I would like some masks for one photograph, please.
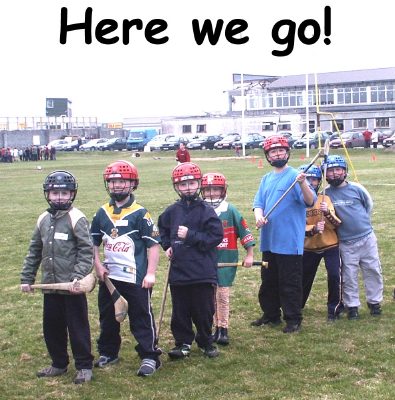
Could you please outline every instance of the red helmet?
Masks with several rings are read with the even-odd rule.
[[[210,186],[214,186],[226,188],[227,185],[225,176],[223,174],[217,173],[207,173],[203,175],[202,180],[201,187],[202,189]]]
[[[272,149],[279,148],[284,148],[289,151],[289,145],[288,141],[285,136],[279,135],[274,135],[265,139],[263,143],[263,148],[265,152],[265,153]]]
[[[137,169],[132,163],[122,160],[118,161],[114,162],[107,166],[103,174],[104,180],[107,181],[118,178],[118,179],[131,180],[135,181],[135,189],[139,182],[138,173]]]
[[[182,163],[175,167],[172,172],[172,178],[173,184],[174,184],[187,180],[191,180],[195,179],[197,180],[201,180],[202,176],[201,170],[200,169],[196,164],[189,162],[185,163]]]

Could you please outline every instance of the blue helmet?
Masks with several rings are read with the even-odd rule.
[[[324,164],[325,163],[326,165],[326,167],[327,169],[337,167],[343,168],[346,172],[348,171],[348,167],[347,163],[343,157],[339,155],[328,155],[326,162],[324,162],[323,161],[322,168]]]
[[[321,170],[318,166],[314,165],[313,165],[307,170],[306,174],[305,172],[307,178],[316,178],[320,180],[322,179],[322,174]],[[307,164],[299,167],[298,169],[300,172],[304,172],[308,166]]]

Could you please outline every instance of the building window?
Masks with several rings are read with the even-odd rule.
[[[276,126],[274,122],[263,122],[262,125],[262,132],[268,132],[273,131],[275,126]]]
[[[263,109],[269,108],[273,108],[274,104],[273,95],[272,93],[263,93],[262,96],[262,101]]]
[[[197,125],[196,132],[197,133],[206,133],[206,125],[204,124],[202,125]]]
[[[395,97],[395,86],[393,85],[382,85],[380,86],[372,86],[371,89],[371,102],[377,103],[384,102],[389,102],[394,101]]]
[[[353,126],[355,129],[360,128],[367,128],[367,119],[354,119],[353,122]]]
[[[377,118],[375,119],[375,123],[377,128],[389,128],[389,119],[388,117],[385,117],[381,118]]]
[[[182,128],[182,133],[191,133],[192,131],[192,126],[190,125],[183,125]]]
[[[54,107],[54,100],[52,99],[47,99],[46,102],[46,108],[51,109],[55,108]]]
[[[329,105],[334,104],[334,90],[332,89],[323,89],[319,91],[320,95],[320,104],[323,105]]]
[[[337,132],[337,128],[340,131],[344,131],[344,121],[342,120],[334,120],[336,121],[332,121],[332,130],[333,132]]]

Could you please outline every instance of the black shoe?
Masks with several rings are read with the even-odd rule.
[[[370,314],[373,316],[380,316],[382,312],[381,307],[379,303],[371,304],[373,303],[367,303],[368,307],[370,310]]]
[[[338,318],[339,320],[339,315],[333,314],[328,314],[327,318],[327,322],[330,323],[334,323]]]
[[[264,325],[277,326],[281,324],[281,320],[282,319],[278,318],[271,319],[264,316],[262,316],[262,317],[254,321],[252,321],[250,325],[253,326],[259,327]]]
[[[213,338],[213,342],[217,342],[218,339],[220,334],[220,328],[218,327],[216,327],[215,332],[212,336]]]
[[[217,344],[222,345],[227,345],[229,344],[228,329],[226,328],[219,328],[219,335],[217,341],[216,339]]]
[[[359,319],[359,316],[358,307],[349,307],[347,313],[347,318],[350,320],[355,320]]]
[[[283,333],[296,333],[300,331],[301,329],[301,323],[287,323],[285,327],[282,329]]]
[[[200,348],[204,355],[210,358],[214,358],[219,356],[219,352],[215,345],[209,345],[205,347],[200,347]]]
[[[191,345],[187,344],[184,344],[177,346],[172,349],[168,352],[168,356],[173,360],[182,359],[188,357],[190,354],[191,349]]]
[[[119,358],[117,357],[110,357],[103,355],[101,355],[98,360],[94,363],[94,367],[103,368],[110,365],[117,363],[119,360]]]

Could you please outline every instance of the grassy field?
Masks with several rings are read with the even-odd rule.
[[[32,295],[23,295],[19,290],[19,275],[36,219],[46,207],[41,186],[46,175],[54,169],[68,169],[79,178],[79,190],[75,204],[91,219],[97,208],[108,199],[102,180],[102,171],[109,162],[127,158],[139,168],[140,185],[136,193],[137,200],[147,208],[156,220],[162,211],[177,198],[170,181],[171,171],[175,164],[173,153],[144,154],[139,158],[131,158],[131,153],[78,153],[58,154],[58,161],[0,164],[0,187],[1,217],[0,256],[3,275],[0,284],[0,341],[1,357],[0,380],[0,399],[175,399],[321,399],[332,400],[395,399],[395,327],[395,302],[392,298],[395,279],[392,257],[395,251],[394,197],[395,181],[394,167],[395,153],[382,150],[351,150],[350,155],[359,181],[370,191],[375,203],[372,219],[378,239],[385,283],[383,315],[375,320],[368,314],[361,282],[361,320],[351,322],[344,318],[331,325],[326,323],[326,285],[325,268],[321,266],[304,313],[303,330],[297,335],[284,335],[280,328],[252,328],[249,323],[260,315],[257,297],[260,280],[259,269],[240,270],[231,296],[230,345],[221,349],[221,356],[213,360],[205,359],[194,345],[190,359],[172,363],[163,355],[163,368],[151,378],[143,379],[136,376],[139,360],[134,350],[135,342],[128,330],[128,322],[122,325],[123,344],[120,355],[122,362],[105,370],[95,370],[93,383],[77,386],[71,383],[75,371],[72,363],[67,374],[53,380],[37,379],[34,372],[50,364],[42,334],[42,297],[39,291]],[[233,153],[204,151],[192,153],[192,159],[199,164],[204,172],[217,171],[224,173],[229,181],[228,199],[238,207],[253,228],[252,200],[261,177],[269,168],[260,150],[253,150],[251,158],[225,158]],[[152,300],[156,316],[161,302],[166,261],[162,253]],[[89,295],[91,331],[95,357],[97,353],[95,343],[99,332],[96,290]],[[170,300],[169,295],[160,345],[165,352],[174,346],[169,328]],[[302,152],[294,151],[291,157],[291,166],[307,163]],[[255,250],[256,260],[260,257],[257,245]]]

